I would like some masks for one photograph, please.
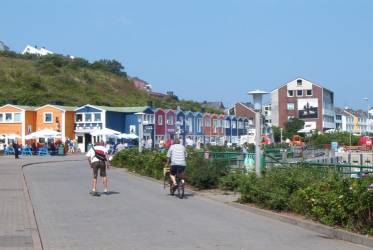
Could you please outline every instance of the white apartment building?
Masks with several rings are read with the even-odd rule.
[[[23,51],[22,54],[33,54],[41,56],[44,56],[50,54],[54,54],[54,52],[48,50],[44,47],[39,48],[36,46],[27,45]]]

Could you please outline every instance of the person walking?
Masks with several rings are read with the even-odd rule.
[[[176,138],[173,145],[171,145],[167,153],[168,164],[171,164],[170,178],[171,178],[174,187],[177,185],[176,180],[176,174],[178,173],[182,173],[185,171],[186,165],[186,161],[187,153],[186,149],[180,142],[179,138]]]
[[[95,144],[97,145],[91,147],[87,153],[86,156],[88,157],[88,161],[93,171],[92,189],[93,190],[89,193],[94,196],[99,196],[99,193],[97,191],[97,182],[98,172],[100,172],[100,177],[102,178],[104,187],[104,193],[108,195],[108,185],[107,168],[109,168],[110,167],[108,163],[108,152],[105,146],[99,145]]]
[[[15,159],[19,159],[19,146],[16,140],[13,144],[14,153],[15,155]]]

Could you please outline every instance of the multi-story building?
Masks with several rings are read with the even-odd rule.
[[[264,117],[264,121],[267,126],[271,127],[272,125],[272,117],[271,104],[270,102],[265,104],[264,104],[262,108],[262,113]]]
[[[36,46],[27,45],[23,51],[22,54],[34,54],[40,56],[44,56],[50,54],[55,54],[51,51],[50,51],[44,47],[39,48]]]
[[[302,78],[298,78],[285,84],[271,92],[271,102],[272,124],[275,126],[283,127],[288,120],[292,118],[298,118],[305,121],[305,127],[322,131],[333,129],[335,129],[335,124],[334,117],[335,119],[334,104],[334,93],[331,91],[319,85]]]
[[[4,142],[8,144],[15,141],[24,145],[26,141],[25,136],[33,132],[35,132],[36,128],[36,113],[35,111],[36,107],[23,106],[17,105],[6,104],[0,108],[0,136],[4,138]]]
[[[336,129],[337,131],[346,132],[353,132],[353,128],[354,126],[353,122],[354,118],[353,115],[347,112],[346,111],[346,110],[336,107],[335,110],[335,123]]]

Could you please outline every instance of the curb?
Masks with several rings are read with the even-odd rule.
[[[32,203],[31,196],[29,188],[27,184],[26,178],[24,173],[23,168],[27,166],[48,163],[53,163],[70,161],[85,161],[83,160],[60,160],[52,161],[48,160],[50,161],[39,162],[25,163],[21,163],[19,166],[22,175],[23,191],[25,199],[26,206],[27,208],[27,212],[29,219],[30,223],[30,227],[33,243],[33,248],[36,250],[44,250],[39,229],[34,208]]]
[[[343,230],[303,219],[297,218],[292,217],[266,210],[258,208],[252,207],[246,205],[233,202],[228,203],[224,203],[232,207],[243,210],[272,219],[280,221],[285,223],[294,225],[312,231],[319,233],[331,238],[353,243],[373,248],[373,239],[367,235],[365,236]]]
[[[196,190],[192,190],[188,188],[187,190],[193,194],[203,198],[224,204],[238,209],[243,210],[262,216],[275,220],[300,227],[304,229],[316,232],[324,235],[330,238],[341,240],[352,243],[373,248],[373,238],[368,236],[361,235],[325,225],[303,219],[297,218],[292,217],[281,214],[276,213],[268,210],[252,207],[242,204],[235,202],[225,202],[215,199]],[[123,169],[127,173],[139,177],[143,178],[147,180],[163,184],[163,181],[155,179],[151,177],[141,175],[135,172],[131,172],[124,168],[116,168],[119,169]]]

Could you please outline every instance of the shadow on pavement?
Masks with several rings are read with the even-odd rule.
[[[99,194],[103,195],[113,195],[120,194],[120,192],[112,191],[108,191],[107,193],[102,192],[102,193]]]

